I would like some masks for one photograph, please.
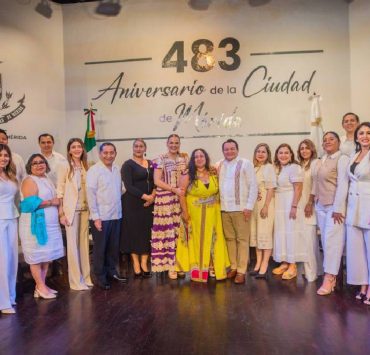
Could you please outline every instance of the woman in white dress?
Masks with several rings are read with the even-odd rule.
[[[273,242],[274,207],[274,190],[276,187],[276,175],[275,170],[272,164],[271,153],[269,146],[264,143],[260,143],[255,148],[253,160],[258,186],[258,198],[253,211],[251,221],[251,227],[250,246],[256,248],[256,263],[253,270],[249,274],[259,279],[266,279],[269,260],[272,254]]]
[[[61,231],[59,223],[58,212],[59,200],[56,196],[55,186],[45,174],[50,170],[46,159],[40,154],[33,154],[29,159],[26,165],[26,170],[28,175],[23,181],[21,187],[21,214],[19,224],[19,232],[25,260],[30,266],[31,272],[36,284],[34,295],[35,298],[41,297],[47,299],[55,298],[57,292],[46,285],[45,281],[49,264],[53,260],[63,257],[64,253]]]
[[[370,207],[370,122],[364,122],[357,128],[355,133],[356,153],[351,160],[347,170],[350,181],[348,200],[346,221],[347,241],[346,247],[347,269],[347,283],[355,285],[360,285],[360,290],[356,296],[357,299],[362,300],[364,304],[370,305]]]
[[[68,269],[68,275],[70,288],[74,290],[87,290],[93,286],[90,275],[89,248],[89,215],[87,202],[86,181],[86,173],[88,169],[87,156],[83,141],[79,138],[71,138],[67,145],[67,159],[68,163],[59,165],[57,175],[57,196],[60,200],[59,213],[60,223],[64,225],[66,229]]]
[[[314,207],[313,180],[312,171],[314,170],[317,163],[317,152],[314,144],[310,139],[305,139],[299,144],[297,154],[300,165],[304,173],[304,179],[303,183],[302,196],[299,203],[300,207],[304,212],[304,231],[307,248],[308,257],[308,261],[304,263],[304,274],[307,281],[311,282],[316,280],[318,276],[322,274],[322,259],[319,248],[319,240],[317,234],[317,222]]]
[[[14,308],[16,296],[16,280],[18,261],[18,241],[17,222],[18,212],[14,202],[18,189],[18,183],[16,177],[16,169],[12,159],[11,151],[7,145],[0,144],[0,312],[4,314],[15,314]]]
[[[317,163],[313,172],[314,182],[315,207],[318,224],[320,228],[324,259],[323,265],[324,271],[324,280],[317,292],[318,295],[328,295],[333,292],[336,284],[336,275],[338,274],[344,247],[345,239],[345,231],[344,222],[346,211],[346,203],[348,188],[348,182],[347,169],[349,158],[339,150],[340,144],[340,139],[337,133],[333,132],[326,132],[323,137],[323,147],[326,154]]]
[[[297,276],[297,262],[305,262],[308,260],[304,235],[304,212],[299,204],[301,198],[304,176],[301,168],[295,161],[294,153],[288,144],[281,144],[277,149],[275,153],[274,163],[277,171],[277,186],[275,194],[275,210],[274,233],[274,245],[273,256],[274,260],[281,263],[279,267],[273,269],[273,274],[278,275],[282,275],[282,279],[288,280]]]

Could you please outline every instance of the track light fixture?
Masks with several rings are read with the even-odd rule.
[[[120,13],[121,7],[120,0],[101,0],[98,5],[95,11],[98,14],[108,16],[116,16]]]
[[[35,10],[37,12],[44,17],[49,19],[52,17],[52,13],[53,11],[48,0],[40,0],[40,2],[36,5]]]

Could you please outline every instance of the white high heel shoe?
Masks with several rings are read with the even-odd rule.
[[[56,298],[56,294],[49,292],[51,293],[45,294],[41,292],[36,288],[35,287],[34,294],[34,298],[52,299],[54,299]]]
[[[15,314],[16,312],[14,308],[12,307],[10,308],[9,308],[1,310],[1,313],[4,314]]]

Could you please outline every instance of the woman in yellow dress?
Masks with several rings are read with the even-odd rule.
[[[197,149],[193,151],[189,164],[188,174],[182,176],[180,183],[180,188],[187,190],[186,197],[180,197],[180,202],[182,210],[182,217],[184,224],[183,232],[178,240],[176,257],[178,271],[191,271],[191,281],[207,282],[208,277],[214,277],[218,280],[226,279],[227,269],[230,265],[227,249],[222,227],[220,206],[219,199],[219,190],[216,170],[210,167],[210,161],[209,156],[204,149]]]

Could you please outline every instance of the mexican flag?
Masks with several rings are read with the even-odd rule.
[[[87,153],[88,159],[87,159],[89,164],[94,164],[98,159],[98,155],[95,136],[96,136],[95,124],[94,117],[97,110],[92,108],[92,106],[91,105],[90,109],[84,109],[85,114],[87,117],[87,125],[84,142]]]

